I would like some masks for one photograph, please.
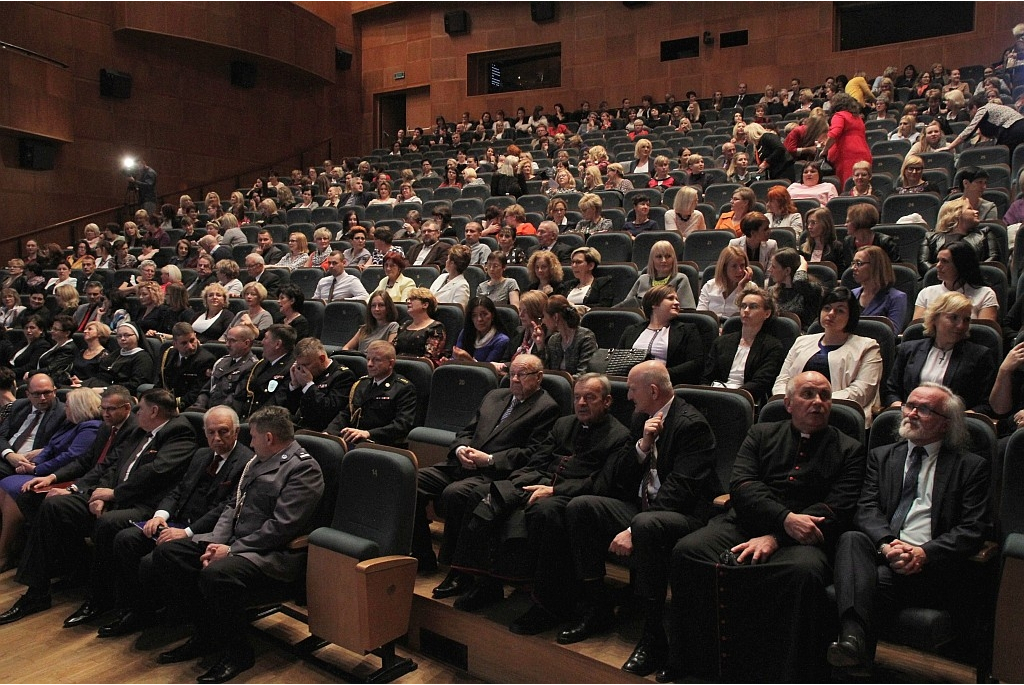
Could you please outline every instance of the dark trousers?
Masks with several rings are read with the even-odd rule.
[[[118,532],[114,539],[113,550],[116,565],[115,588],[115,600],[118,608],[147,613],[154,611],[159,603],[151,598],[165,595],[154,586],[145,587],[140,581],[140,577],[149,575],[152,562],[151,554],[157,545],[154,539],[148,537],[135,525]]]
[[[669,583],[669,569],[673,548],[680,539],[702,527],[705,523],[696,517],[671,511],[651,511],[637,514],[630,524],[632,535],[634,567],[634,583],[636,595],[644,599],[664,601]]]
[[[445,463],[419,470],[417,484],[417,509],[413,535],[412,552],[417,558],[430,557],[433,553],[426,510],[427,504],[432,501],[438,515],[444,518],[445,524],[439,558],[441,564],[450,564],[457,544],[458,537],[472,492],[478,486],[489,483],[493,480],[487,475],[473,475],[456,465]]]
[[[639,509],[636,505],[608,497],[588,495],[573,498],[567,505],[565,515],[575,572],[577,581],[602,579],[606,571],[605,564],[609,547],[614,537],[627,528]]]

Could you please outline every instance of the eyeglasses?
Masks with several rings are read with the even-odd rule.
[[[923,167],[917,166],[909,166],[904,170],[908,172],[921,173],[924,171]]]
[[[869,264],[869,262],[858,260],[854,260],[851,265],[855,268],[859,268],[865,266]]]
[[[534,375],[542,372],[537,370],[535,371],[514,371],[510,372],[510,378],[515,379],[522,379],[528,376]]]
[[[928,405],[907,401],[901,407],[903,414],[909,414],[916,411],[921,418],[927,419],[934,415],[944,418],[949,418],[945,415]]]
[[[136,337],[136,334],[132,333],[119,333],[115,336],[119,339],[127,339],[131,338]]]

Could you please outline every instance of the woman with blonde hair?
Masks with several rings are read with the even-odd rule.
[[[604,190],[605,186],[601,174],[599,167],[592,165],[586,168],[583,174],[583,192],[588,193],[598,190]]]
[[[552,196],[560,194],[577,192],[576,186],[576,182],[571,173],[566,168],[559,168],[554,175],[555,187],[547,189],[547,195]]]
[[[654,170],[654,161],[651,156],[653,150],[653,146],[650,139],[642,138],[636,141],[634,148],[634,159],[631,164],[630,173],[645,174],[653,176]]]
[[[242,296],[248,308],[239,312],[228,325],[228,330],[236,326],[242,325],[249,326],[257,331],[257,338],[262,338],[263,332],[273,324],[273,319],[270,313],[262,307],[262,303],[267,297],[267,289],[260,283],[252,282],[247,284],[243,287]],[[221,342],[225,340],[227,334],[226,331],[221,338]]]
[[[592,193],[586,193],[579,201],[578,206],[583,218],[570,232],[580,234],[586,237],[598,233],[602,233],[612,230],[612,223],[610,219],[602,217],[603,201],[601,197]]]
[[[978,257],[979,262],[997,261],[1001,247],[995,235],[986,229],[979,228],[979,211],[974,209],[966,197],[961,197],[945,203],[941,206],[934,231],[928,232],[921,250],[920,268],[924,272],[936,265],[938,252],[954,242],[962,242],[973,248]]]
[[[218,283],[211,283],[203,289],[201,296],[204,306],[203,310],[191,323],[194,331],[201,342],[208,342],[217,341],[226,330],[234,315],[227,307],[228,295],[223,286]]]
[[[905,158],[901,167],[900,175],[894,193],[901,194],[930,192],[938,195],[939,191],[937,187],[923,177],[924,165],[923,159],[915,154],[908,154]]]
[[[754,153],[754,160],[760,170],[766,173],[769,179],[777,179],[781,178],[790,180],[794,179],[794,161],[778,134],[768,131],[758,123],[746,124],[745,134],[753,147]]]
[[[687,309],[694,309],[696,305],[688,277],[678,271],[678,263],[675,249],[670,242],[662,240],[657,242],[651,247],[647,266],[644,273],[640,275],[625,299],[615,307],[639,307],[646,292],[654,287],[662,285],[669,286],[675,290],[680,307]]]
[[[155,283],[142,283],[138,289],[139,304],[132,314],[132,319],[147,336],[156,336],[160,334],[169,334],[176,318],[170,310],[164,303],[164,290]]]
[[[943,139],[943,133],[941,125],[938,120],[934,120],[926,125],[923,134],[911,147],[908,154],[918,155],[929,152],[935,152],[942,145]]]
[[[665,230],[678,232],[684,240],[692,232],[706,229],[705,217],[696,207],[699,200],[698,190],[692,186],[683,186],[678,190],[673,201],[673,207],[665,213]]]
[[[616,162],[607,165],[605,170],[607,175],[604,185],[604,190],[615,190],[624,193],[634,189],[634,186],[629,179],[624,178],[625,174],[624,168],[621,164]],[[598,166],[598,174],[600,174],[600,169]]]
[[[588,164],[594,164],[598,166],[603,174],[606,170],[609,164],[609,157],[606,149],[601,145],[593,145],[587,153]]]
[[[309,265],[310,257],[308,253],[308,241],[304,233],[300,232],[293,232],[289,235],[288,242],[289,253],[284,256],[273,266],[285,268],[292,270]]]
[[[310,254],[310,266],[318,268],[323,266],[326,259],[333,251],[330,243],[332,238],[330,229],[323,227],[315,229],[313,236],[314,242],[314,249]]]
[[[56,314],[65,314],[69,316],[73,316],[78,307],[80,298],[75,287],[71,285],[61,285],[56,288],[54,292],[57,307]]]
[[[529,280],[527,291],[538,290],[546,295],[563,294],[563,283],[564,273],[563,268],[555,254],[547,250],[537,250],[530,257],[527,263],[527,269]]]
[[[747,283],[751,281],[754,275],[744,250],[734,246],[728,246],[721,251],[715,267],[714,278],[706,282],[701,290],[696,310],[713,312],[723,321],[739,312],[738,297]]]

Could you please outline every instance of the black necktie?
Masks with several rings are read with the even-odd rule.
[[[918,481],[921,469],[922,459],[928,454],[923,447],[915,447],[908,456],[908,465],[904,479],[899,503],[891,521],[891,531],[898,536],[910,511],[912,505],[918,494]]]
[[[221,465],[225,459],[221,455],[214,454],[208,466],[206,471],[208,476],[212,477],[216,476]]]

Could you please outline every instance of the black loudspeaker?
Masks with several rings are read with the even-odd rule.
[[[231,61],[231,85],[242,88],[254,88],[256,84],[257,72],[256,64],[250,62],[238,61]]]
[[[54,144],[38,140],[26,138],[20,138],[19,143],[19,164],[21,168],[36,170],[50,170],[54,169],[57,148]]]
[[[130,74],[103,69],[101,69],[100,76],[100,90],[101,96],[122,99],[127,99],[131,97],[132,82],[132,78]]]
[[[532,20],[537,23],[544,23],[552,21],[556,19],[557,11],[557,6],[555,2],[530,2]]]
[[[351,70],[352,65],[353,53],[337,48],[336,47],[335,58],[336,70],[343,71]]]
[[[461,10],[452,11],[446,12],[444,16],[444,22],[445,32],[450,35],[461,35],[469,32],[469,17],[468,12]]]

